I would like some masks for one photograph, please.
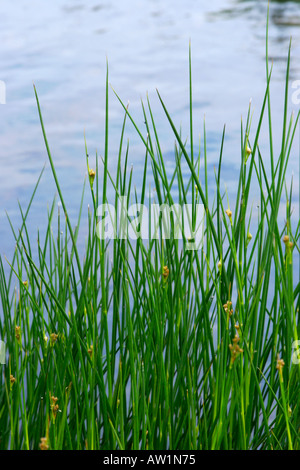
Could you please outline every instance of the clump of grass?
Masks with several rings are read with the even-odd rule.
[[[5,341],[9,357],[0,379],[0,449],[15,449],[299,449],[299,364],[293,347],[299,336],[300,285],[295,266],[299,250],[300,223],[292,224],[292,186],[288,191],[284,182],[299,117],[289,119],[287,114],[290,50],[287,65],[281,149],[274,150],[271,121],[270,72],[267,64],[267,86],[256,131],[251,130],[252,113],[249,106],[246,122],[241,125],[241,160],[235,201],[227,201],[227,193],[221,185],[224,132],[214,182],[208,180],[209,157],[206,150],[205,125],[203,130],[204,154],[196,153],[193,138],[193,119],[191,61],[190,53],[190,122],[189,149],[176,128],[159,93],[158,97],[175,136],[173,175],[168,177],[157,128],[149,99],[142,106],[145,128],[141,129],[122,102],[124,113],[116,170],[113,174],[109,166],[108,72],[106,82],[106,111],[104,157],[96,157],[94,169],[86,150],[90,206],[86,220],[87,232],[84,254],[79,250],[79,233],[84,201],[82,196],[76,228],[72,226],[48,143],[36,90],[37,105],[48,156],[61,204],[56,218],[56,199],[48,211],[48,225],[42,238],[39,233],[36,252],[29,234],[27,219],[37,186],[25,214],[21,208],[22,224],[19,233],[12,228],[16,248],[7,277],[4,267],[4,260],[0,259],[0,290],[3,312],[0,318],[0,336]],[[151,177],[158,204],[204,204],[206,220],[202,250],[186,250],[186,240],[178,240],[172,231],[169,239],[151,237],[147,240],[125,238],[101,239],[97,236],[98,206],[109,201],[108,193],[113,194],[116,213],[121,195],[142,205],[151,200],[147,185]],[[128,167],[129,144],[123,143],[127,124],[133,125],[144,144],[144,165],[139,196],[133,185],[133,170]],[[269,124],[270,166],[269,175],[259,144],[260,131],[265,114]],[[252,218],[251,194],[258,189],[260,202],[257,221]],[[279,210],[285,191],[286,220],[279,219]],[[189,169],[188,179],[183,176],[184,165]],[[210,189],[213,183],[215,191],[213,200]]]

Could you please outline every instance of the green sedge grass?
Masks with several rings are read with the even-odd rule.
[[[144,122],[140,127],[118,95],[114,93],[124,110],[116,169],[109,169],[109,102],[108,67],[106,79],[105,138],[103,159],[96,155],[94,170],[85,141],[87,175],[80,201],[76,227],[72,226],[47,139],[37,91],[34,87],[39,116],[47,153],[60,201],[58,209],[56,198],[48,209],[48,223],[35,246],[30,234],[28,218],[41,177],[38,182],[25,212],[20,208],[22,224],[18,232],[10,223],[16,247],[12,261],[0,258],[0,293],[2,306],[0,333],[10,356],[0,379],[0,449],[147,449],[151,450],[198,449],[299,449],[299,365],[293,347],[299,336],[300,285],[294,265],[299,258],[300,216],[294,223],[292,186],[287,186],[286,173],[299,118],[287,118],[290,48],[288,52],[281,149],[274,149],[272,126],[270,82],[271,78],[267,55],[267,85],[256,129],[252,131],[252,113],[250,105],[245,123],[241,122],[241,157],[235,201],[222,185],[223,149],[226,144],[224,128],[220,145],[219,161],[213,182],[208,177],[209,156],[207,151],[205,122],[203,128],[203,148],[194,145],[191,45],[189,51],[189,147],[175,125],[158,91],[158,99],[175,137],[173,173],[168,177],[157,125],[149,99],[141,103]],[[114,194],[114,205],[117,213],[119,197],[128,196],[127,203],[145,204],[151,200],[150,178],[158,204],[204,204],[206,220],[203,247],[196,251],[185,250],[186,240],[180,241],[175,237],[141,239],[119,238],[104,240],[97,236],[97,208]],[[140,177],[140,192],[134,188],[134,170],[127,165],[131,147],[126,140],[126,126],[133,126],[144,147],[144,165]],[[266,167],[259,141],[263,119],[267,119],[270,145],[270,171]],[[258,192],[260,201],[256,220],[252,204],[253,191]],[[86,233],[84,250],[79,249],[82,223]],[[287,206],[284,222],[278,215],[283,200]],[[90,200],[87,217],[83,220],[86,191]],[[11,270],[6,275],[5,262]]]

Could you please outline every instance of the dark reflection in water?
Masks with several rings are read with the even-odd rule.
[[[269,58],[271,62],[281,63],[281,74],[280,79],[284,79],[286,70],[287,47],[291,39],[295,56],[300,56],[300,1],[295,0],[293,1],[278,0],[270,2],[269,13],[269,41],[270,45],[269,52]],[[232,2],[229,7],[220,8],[219,11],[208,12],[206,16],[208,22],[217,22],[221,20],[232,22],[235,20],[240,20],[246,22],[250,27],[252,33],[263,47],[266,36],[266,22],[267,2],[263,2],[258,0],[237,0]],[[291,65],[290,76],[292,80],[299,78],[300,74],[300,68],[299,61],[294,61]],[[279,44],[275,49],[272,44]],[[258,54],[262,49],[257,47]]]
[[[207,17],[208,21],[217,21],[222,18],[232,21],[233,18],[239,17],[242,15],[246,15],[247,21],[256,21],[262,17],[265,22],[266,14],[266,3],[260,1],[238,0],[231,5],[233,6],[222,9],[217,12],[208,12]],[[300,26],[300,1],[288,1],[284,0],[280,1],[272,1],[270,8],[270,12],[269,17],[270,25],[274,25],[279,27],[284,27],[291,28]]]
[[[270,24],[280,27],[300,27],[300,0],[272,0],[270,7]],[[256,11],[257,13],[265,15],[265,6],[264,2],[258,1],[250,1],[238,0],[238,4],[245,5],[245,11]]]

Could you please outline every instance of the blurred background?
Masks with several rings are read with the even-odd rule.
[[[209,165],[212,170],[218,160],[223,126],[226,125],[223,177],[229,189],[233,191],[240,159],[240,140],[241,118],[246,119],[250,98],[254,113],[252,129],[258,119],[266,85],[265,44],[268,1],[214,0],[207,2],[192,0],[128,0],[124,3],[117,0],[53,0],[49,3],[35,0],[0,2],[0,79],[6,84],[6,104],[0,104],[0,253],[7,254],[13,249],[14,243],[5,211],[16,226],[20,225],[19,200],[22,207],[26,208],[38,177],[47,159],[33,88],[34,83],[38,93],[49,144],[69,210],[76,220],[86,168],[84,141],[84,132],[86,137],[91,166],[95,167],[95,154],[104,155],[104,137],[106,59],[109,67],[109,81],[124,103],[130,102],[129,109],[139,126],[144,129],[140,103],[149,94],[167,166],[173,167],[174,140],[156,94],[157,87],[177,127],[182,126],[182,135],[188,137],[189,116],[188,73],[189,40],[191,40],[194,108],[194,134],[196,144],[199,136],[203,140],[203,123],[205,117]],[[286,65],[289,43],[292,37],[290,91],[292,96],[292,81],[300,79],[300,2],[272,2],[270,6],[269,57],[273,64],[271,91],[274,133],[278,153],[282,123]],[[51,204],[56,191],[48,162],[31,212],[31,223],[34,230],[47,220],[47,204]],[[110,88],[109,97],[109,164],[112,171],[116,160],[123,115],[122,107]],[[130,161],[133,165],[137,187],[145,152],[133,128],[128,123],[127,136],[130,140]],[[292,153],[289,177],[294,173],[294,191],[296,208],[299,200],[299,139],[297,134],[295,149]],[[263,128],[260,146],[268,151],[267,129]],[[298,111],[298,107],[289,100],[290,111]]]

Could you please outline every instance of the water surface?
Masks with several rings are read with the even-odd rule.
[[[106,61],[108,61],[110,83],[125,103],[130,102],[130,110],[143,129],[140,100],[145,100],[148,91],[158,127],[166,163],[172,169],[172,156],[174,141],[156,94],[157,87],[176,124],[182,127],[184,135],[188,135],[189,116],[188,99],[188,51],[190,39],[192,48],[194,112],[194,135],[203,134],[203,121],[205,117],[207,131],[209,164],[211,168],[218,160],[222,129],[226,123],[226,137],[224,153],[224,177],[229,188],[234,187],[240,155],[240,133],[241,117],[245,120],[250,98],[254,109],[253,127],[257,121],[265,89],[265,38],[267,1],[213,0],[209,2],[169,0],[129,0],[125,2],[114,0],[69,0],[46,2],[17,0],[0,4],[1,29],[0,34],[0,79],[6,83],[6,104],[0,106],[0,251],[6,255],[14,246],[5,211],[17,225],[20,221],[17,200],[25,207],[28,202],[38,176],[47,159],[33,91],[33,82],[38,91],[49,143],[63,190],[71,212],[75,216],[81,196],[80,190],[86,171],[84,140],[85,133],[91,160],[97,150],[100,155],[104,152],[104,121]],[[291,82],[300,78],[300,2],[273,2],[270,10],[269,53],[274,65],[271,88],[274,134],[279,151],[287,52],[291,35],[292,43]],[[55,189],[48,163],[32,209],[32,227],[43,225],[46,220],[46,206],[52,202]],[[116,160],[120,128],[124,112],[110,89],[110,142],[109,161],[112,169]],[[128,135],[131,142],[130,161],[136,170],[138,185],[139,169],[143,165],[144,151],[135,133],[128,125]],[[299,154],[297,148],[291,155],[291,172],[295,174],[294,188],[295,196],[299,190]],[[261,147],[268,147],[267,134],[263,128]],[[297,107],[290,101],[290,108],[297,111]]]

